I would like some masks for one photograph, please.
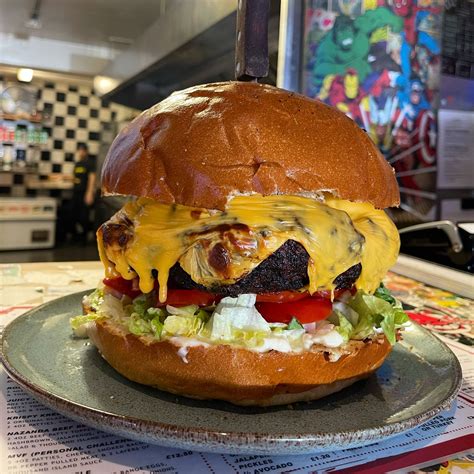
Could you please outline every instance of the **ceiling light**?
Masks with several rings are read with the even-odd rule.
[[[95,76],[93,82],[93,87],[96,93],[101,96],[106,94],[114,89],[119,85],[119,81],[110,77],[104,76]]]
[[[17,72],[17,79],[21,82],[31,82],[33,78],[33,69],[25,68],[19,68]]]

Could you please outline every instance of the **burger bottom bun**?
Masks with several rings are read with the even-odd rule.
[[[176,394],[199,399],[220,399],[239,405],[267,406],[314,400],[343,389],[356,381],[370,376],[383,362],[392,348],[385,338],[371,342],[351,341],[348,352],[334,362],[329,361],[327,353],[317,350],[306,351],[302,353],[285,353],[274,351],[262,353],[226,345],[199,345],[182,349],[170,341],[150,342],[143,338],[128,334],[108,320],[94,322],[88,329],[89,336],[107,362],[121,374],[130,380]]]

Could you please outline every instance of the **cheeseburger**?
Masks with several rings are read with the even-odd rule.
[[[71,320],[77,334],[86,333],[111,366],[132,381],[193,398],[225,400],[240,405],[274,405],[321,398],[370,375],[384,362],[407,318],[400,305],[380,283],[399,253],[399,235],[383,208],[399,205],[399,193],[394,173],[365,132],[340,111],[305,97],[263,84],[232,82],[201,85],[177,92],[139,116],[117,136],[108,153],[102,172],[103,194],[129,196],[125,206],[97,231],[99,254],[105,268],[103,286],[84,299],[85,315]]]

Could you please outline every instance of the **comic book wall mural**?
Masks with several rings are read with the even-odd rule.
[[[402,208],[409,213],[408,222],[434,218],[436,172],[436,109],[438,98],[440,62],[440,35],[443,6],[442,0],[306,0],[305,24],[304,93],[340,109],[365,129],[397,172],[402,196]],[[401,220],[407,214],[397,216]]]

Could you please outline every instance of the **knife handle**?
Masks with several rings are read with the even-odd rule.
[[[235,76],[237,80],[244,81],[251,81],[268,75],[269,64],[268,51],[268,23],[270,4],[270,0],[238,0],[237,17],[236,42],[235,63]]]

